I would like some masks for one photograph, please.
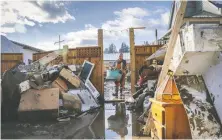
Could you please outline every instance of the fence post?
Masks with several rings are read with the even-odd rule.
[[[130,62],[131,68],[130,66],[131,70],[131,77],[130,75],[131,79],[131,92],[132,94],[135,93],[136,76],[135,71],[135,49],[134,34],[134,29],[132,28],[129,29],[130,46]]]
[[[68,45],[64,45],[63,47],[63,51],[62,56],[63,54],[62,58],[63,56],[63,62],[64,64],[68,64]]]
[[[98,47],[102,48],[101,49],[101,53],[100,57],[101,57],[100,61],[101,65],[101,83],[102,81],[101,86],[102,86],[101,89],[101,93],[103,96],[104,92],[104,71],[103,56],[103,29],[98,29]]]

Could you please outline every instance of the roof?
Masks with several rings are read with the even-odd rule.
[[[1,35],[1,53],[22,53],[22,51],[21,47],[18,46],[13,43],[4,36]]]
[[[13,43],[19,46],[23,47],[23,49],[27,49],[38,52],[43,52],[43,50],[37,48],[24,44],[14,41],[11,40]]]
[[[2,35],[1,36],[1,53],[23,53],[23,49],[26,49],[31,50],[37,52],[43,52],[43,50],[39,49],[36,48],[28,45],[24,44],[14,41],[10,40],[6,37]]]
[[[218,2],[208,1],[187,1],[187,5],[185,13],[185,17],[188,18],[194,18],[194,17],[203,18],[210,17],[208,18],[215,17],[222,17],[222,11],[221,13],[222,4]],[[177,9],[178,10],[180,2],[178,1],[172,3],[170,18],[169,22],[169,26],[168,29],[170,29],[173,25],[175,19],[176,13]]]
[[[104,61],[114,61],[118,59],[119,57],[119,53],[115,53],[105,54],[104,52]],[[123,59],[126,60],[130,60],[130,53],[123,53]]]

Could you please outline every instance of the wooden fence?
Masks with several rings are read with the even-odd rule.
[[[141,66],[142,67],[145,63],[145,59],[151,55],[157,50],[163,46],[161,45],[142,45],[138,46],[140,45],[135,45],[135,60],[136,76],[136,81],[137,81],[139,77],[138,72]]]
[[[103,59],[101,59],[101,48],[97,46],[94,46],[90,47],[81,47],[73,49],[69,49],[68,52],[67,60],[68,64],[73,64],[82,65],[85,59],[95,64],[95,66],[94,68],[91,76],[90,79],[93,84],[97,89],[100,93],[103,93],[103,83],[102,79],[103,79],[102,65],[101,61],[103,61]],[[37,60],[51,52],[51,51],[49,52],[37,53],[33,54],[33,61]],[[52,62],[54,64],[58,63],[57,59]]]
[[[1,53],[1,73],[2,73],[8,70],[20,62],[23,62],[23,54],[21,53]]]

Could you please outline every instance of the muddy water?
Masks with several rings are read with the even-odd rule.
[[[72,139],[118,139],[122,138],[129,139],[138,139],[139,137],[140,131],[142,127],[136,120],[141,113],[134,113],[128,110],[127,109],[127,105],[124,102],[120,103],[106,103],[103,107],[92,112],[83,115],[78,118],[71,119],[70,121],[64,122],[50,121],[52,122],[39,122],[25,123],[19,122],[1,123],[1,138],[5,138],[16,139],[16,138],[23,139],[27,138],[30,139],[46,139],[50,138],[59,139],[63,138]],[[107,88],[111,88],[108,85]],[[107,91],[110,89],[106,89]],[[140,137],[143,138],[145,137]]]
[[[76,138],[83,139],[81,138],[90,139],[94,138],[105,139],[103,138],[110,139],[118,139],[123,138],[130,139],[134,136],[138,136],[141,127],[136,120],[139,114],[132,113],[126,109],[125,103],[108,103],[110,104],[105,104],[104,108],[99,109],[93,113],[89,113],[78,118],[72,119],[67,122],[55,122],[57,121],[48,122],[24,123],[20,122],[2,123],[1,128],[1,138],[8,138],[12,139],[17,138],[23,139],[27,138],[32,139],[39,138],[43,139],[52,138],[56,138],[58,139],[63,138],[78,139]]]

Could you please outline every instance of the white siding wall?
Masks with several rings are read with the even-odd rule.
[[[26,64],[28,64],[28,59],[32,60],[32,57],[33,53],[37,53],[38,52],[27,49],[22,49],[23,53],[22,51],[23,55],[23,62]]]

